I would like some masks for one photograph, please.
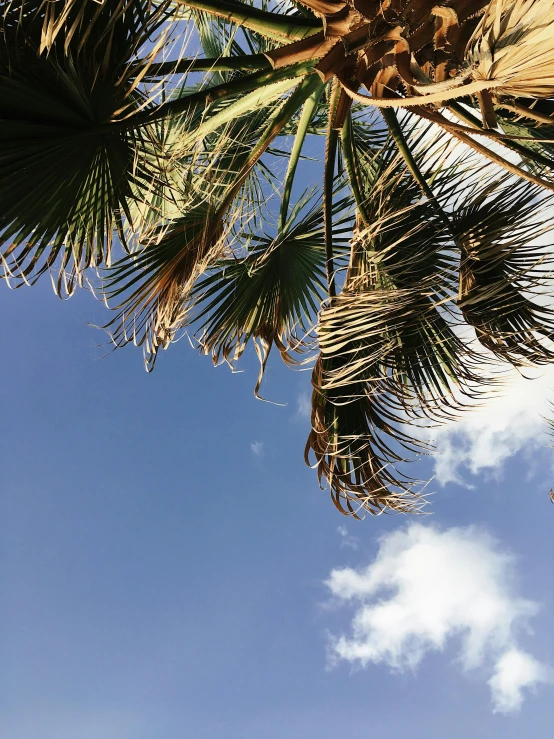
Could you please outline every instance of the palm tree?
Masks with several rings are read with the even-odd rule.
[[[313,371],[312,424],[305,454],[329,485],[335,505],[344,513],[416,510],[422,501],[418,482],[403,474],[403,462],[427,448],[417,428],[451,418],[491,389],[499,363],[523,368],[553,362],[554,313],[542,294],[549,288],[550,254],[539,237],[549,229],[554,183],[554,12],[550,0],[450,0],[443,6],[424,0],[261,0],[5,0],[0,11],[0,224],[3,276],[11,288],[30,283],[50,272],[57,292],[70,294],[87,279],[99,290],[116,314],[106,328],[115,347],[131,342],[144,347],[146,366],[184,330],[194,331],[201,349],[216,361],[236,362],[251,340],[261,361],[256,395],[273,345],[289,365],[299,365],[317,354]],[[297,194],[308,141],[311,155],[322,141],[322,188]]]

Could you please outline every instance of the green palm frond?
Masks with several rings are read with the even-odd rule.
[[[144,347],[145,360],[147,369],[153,368],[159,348],[167,348],[185,323],[187,313],[186,306],[191,284],[208,265],[226,250],[228,231],[222,214],[210,200],[192,204],[184,215],[144,243],[144,249],[138,253],[123,258],[114,264],[104,282],[104,289],[109,299],[121,306],[120,314],[106,326],[115,346],[122,346],[130,342]]]
[[[247,255],[242,259],[230,259],[217,264],[214,270],[195,285],[190,298],[197,313],[193,321],[200,324],[198,338],[204,352],[211,355],[215,364],[222,359],[230,363],[238,361],[250,339],[257,345],[261,363],[261,372],[256,389],[257,394],[269,352],[274,343],[288,365],[296,363],[291,354],[313,346],[313,341],[305,342],[316,320],[320,305],[326,294],[324,229],[321,203],[313,203],[313,197],[303,197],[295,206],[281,230],[273,237],[254,233],[241,235],[247,244]],[[334,230],[334,242],[337,249],[346,254],[351,230],[351,220],[348,215],[349,200],[343,198],[335,203],[335,213],[338,217]]]
[[[107,326],[116,347],[131,342],[144,346],[147,369],[153,368],[159,348],[167,346],[187,322],[187,304],[193,283],[208,267],[222,258],[228,252],[233,255],[232,245],[233,225],[244,218],[244,189],[269,145],[312,92],[317,79],[312,77],[303,81],[286,101],[276,104],[268,121],[264,109],[244,124],[248,132],[241,144],[237,144],[237,131],[231,123],[205,148],[200,146],[200,156],[190,157],[180,217],[156,226],[142,237],[142,249],[121,259],[105,276],[104,289],[106,297],[117,305],[120,314]]]
[[[4,45],[0,60],[0,229],[4,274],[30,281],[58,261],[62,281],[65,270],[70,272],[68,290],[87,267],[109,262],[114,232],[124,239],[124,218],[130,220],[130,206],[148,193],[167,185],[151,151],[158,147],[156,127],[111,131],[111,122],[117,115],[131,115],[146,102],[127,76],[128,66],[137,50],[166,19],[167,3],[151,9],[149,2],[135,3],[129,8],[120,0],[107,0],[103,3],[67,3],[68,15],[54,16],[52,29],[47,22],[50,9],[61,4],[40,3],[36,14],[29,11],[13,33],[11,13],[0,19],[13,43]]]

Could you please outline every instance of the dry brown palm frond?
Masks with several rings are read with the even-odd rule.
[[[519,97],[542,98],[551,97],[554,93],[554,5],[551,0],[493,0],[488,6],[467,47],[465,58],[472,70],[473,80],[495,83],[494,94]]]
[[[224,225],[224,214],[207,201],[196,205],[169,226],[160,228],[158,235],[154,234],[143,242],[143,250],[139,254],[126,256],[112,267],[110,276],[105,285],[106,295],[113,301],[123,297],[119,314],[105,327],[116,347],[132,342],[144,348],[147,369],[152,369],[159,349],[167,347],[187,322],[187,301],[192,284],[205,269],[225,253],[229,228]]]
[[[434,79],[423,80],[428,65],[418,53],[410,36],[404,40],[405,29],[398,27],[399,36],[395,40],[397,65],[406,48],[413,51],[411,60],[405,59],[400,67],[387,65],[383,56],[380,63],[391,73],[387,76],[386,88],[373,85],[371,97],[358,92],[361,80],[350,81],[337,72],[345,93],[358,103],[380,107],[405,107],[443,103],[454,98],[476,94],[486,124],[494,127],[496,123],[493,105],[494,98],[513,97],[548,98],[554,94],[554,48],[551,40],[554,30],[554,7],[551,0],[491,0],[463,51],[463,63],[454,63],[457,73],[450,77],[446,77],[446,69],[440,59],[435,58]],[[431,15],[435,15],[456,14],[454,8],[442,9],[433,7]],[[400,79],[393,76],[403,69],[404,90],[400,86]],[[440,53],[446,42],[442,39],[439,48],[435,45],[435,54]],[[460,29],[455,20],[452,27]],[[457,60],[449,59],[451,65]]]
[[[459,319],[454,310],[453,252],[437,254],[442,247],[447,252],[447,239],[441,242],[439,227],[434,234],[415,228],[410,232],[406,220],[394,226],[404,232],[404,238],[386,232],[386,223],[381,226],[381,238],[391,240],[383,245],[376,237],[370,239],[364,230],[358,237],[358,246],[342,293],[321,311],[318,330],[321,355],[329,360],[323,389],[337,393],[355,383],[366,383],[370,389],[375,384],[387,393],[405,417],[439,420],[455,418],[463,406],[480,398],[483,394],[479,389],[484,377],[483,359],[459,338],[457,331]],[[418,214],[414,207],[398,215],[397,221]]]
[[[329,361],[320,356],[313,371],[312,382],[314,387],[312,399],[311,431],[307,441],[305,452],[306,463],[311,464],[310,455],[313,451],[320,484],[324,478],[330,486],[333,502],[341,513],[357,517],[366,512],[377,514],[388,510],[413,513],[419,511],[425,501],[417,489],[421,483],[402,475],[395,466],[407,460],[402,453],[407,452],[411,456],[426,449],[426,444],[411,437],[401,429],[399,420],[391,411],[385,393],[377,384],[370,388],[359,383],[343,390],[340,395],[324,389]],[[401,447],[396,451],[388,443]]]
[[[322,356],[335,359],[327,370],[323,389],[339,392],[355,383],[375,384],[387,391],[406,415],[423,416],[433,419],[455,418],[460,407],[460,398],[473,399],[478,398],[477,387],[482,377],[478,373],[479,360],[456,336],[443,312],[439,310],[435,302],[437,296],[429,282],[427,291],[424,285],[406,289],[370,289],[358,292],[345,291],[321,313],[318,332]]]
[[[395,158],[380,171],[376,161],[362,160],[362,165],[370,171],[371,197],[364,205],[369,226],[358,230],[354,241],[350,266],[340,304],[326,309],[330,334],[340,342],[353,341],[351,355],[341,370],[347,380],[359,379],[367,369],[379,367],[379,376],[388,376],[396,388],[393,392],[399,400],[405,396],[408,406],[415,400],[431,413],[431,404],[442,413],[447,409],[455,391],[458,396],[472,395],[482,379],[482,360],[458,339],[455,329],[461,318],[455,306],[458,288],[458,258],[447,214],[438,212],[439,203],[421,200],[417,183]],[[449,203],[454,198],[466,199],[466,186],[473,193],[484,175],[477,175],[476,162],[460,161],[450,156],[437,139],[435,150],[430,137],[422,137],[419,159],[435,171],[435,193],[442,203]],[[450,176],[454,168],[465,173],[463,180],[455,185]],[[353,374],[355,366],[359,368],[358,375]],[[321,342],[331,341],[326,335]]]
[[[336,505],[349,515],[362,508],[375,512],[386,509],[407,510],[420,504],[417,484],[397,469],[405,460],[429,449],[419,438],[427,435],[415,428],[459,418],[461,411],[493,394],[499,384],[496,357],[478,351],[457,305],[459,258],[463,237],[451,210],[468,211],[472,202],[487,203],[499,188],[506,203],[506,215],[496,212],[495,234],[502,223],[508,234],[514,229],[515,242],[533,230],[540,234],[540,217],[536,218],[540,190],[525,183],[514,187],[514,178],[500,176],[493,168],[450,158],[438,139],[436,152],[428,144],[425,157],[414,147],[419,161],[434,172],[436,203],[422,199],[417,184],[399,158],[378,153],[358,154],[359,175],[369,196],[361,200],[367,226],[363,227],[359,218],[343,292],[330,300],[321,311],[317,331],[321,354],[314,372],[312,427],[305,453],[313,453],[320,478],[328,481]],[[532,254],[524,249],[506,266],[508,278],[525,271],[528,280]],[[451,174],[468,165],[461,182]]]
[[[462,409],[490,392],[492,381],[485,377],[486,359],[475,354],[456,334],[435,302],[441,287],[433,289],[431,281],[403,289],[370,287],[360,291],[359,275],[319,313],[318,336],[321,353],[313,375],[312,426],[305,453],[314,452],[320,481],[325,478],[330,486],[335,504],[342,512],[352,514],[361,507],[373,513],[386,509],[407,512],[417,510],[423,502],[417,491],[419,483],[398,471],[399,464],[429,450],[421,432],[407,432],[407,424],[415,428],[457,418]],[[383,283],[387,275],[376,275]],[[351,289],[357,281],[358,290]]]

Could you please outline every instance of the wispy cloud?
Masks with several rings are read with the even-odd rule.
[[[344,525],[340,525],[342,526],[338,526],[337,531],[341,538],[341,542],[340,544],[341,548],[350,548],[356,550],[359,548],[359,539],[349,533]]]
[[[460,421],[445,426],[439,429],[435,436],[436,453],[435,460],[435,477],[441,485],[453,482],[465,485],[464,472],[475,474],[498,470],[507,459],[523,449],[536,449],[546,446],[548,442],[544,417],[549,415],[550,410],[549,403],[554,385],[554,367],[533,379],[527,379],[514,371],[509,375],[502,393],[475,410],[468,410]]]
[[[253,453],[258,456],[263,456],[264,450],[264,442],[260,441],[255,441],[250,444],[250,448]]]
[[[549,670],[517,646],[517,633],[538,610],[538,604],[515,593],[512,581],[513,557],[500,549],[498,543],[485,532],[475,528],[453,528],[442,531],[434,527],[412,524],[406,528],[382,537],[376,560],[363,569],[334,569],[325,584],[338,601],[355,605],[350,634],[332,637],[330,651],[331,664],[342,660],[364,667],[374,664],[383,664],[396,671],[415,670],[428,652],[443,650],[449,641],[462,636],[460,662],[464,670],[485,666],[493,673],[489,681],[494,711],[507,713],[518,710],[522,704],[524,690],[549,680]]]
[[[304,419],[309,419],[311,415],[311,402],[308,393],[302,392],[297,398],[297,409],[296,413],[297,417]]]
[[[553,679],[552,671],[540,663],[530,655],[517,649],[513,648],[503,654],[496,664],[494,674],[488,682],[491,689],[495,712],[505,713],[519,710],[523,702],[523,689],[534,689],[538,684],[546,682],[552,683]]]

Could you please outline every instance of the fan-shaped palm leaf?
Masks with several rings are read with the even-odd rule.
[[[123,218],[130,218],[130,204],[161,185],[163,175],[150,154],[158,136],[154,126],[136,130],[112,129],[113,117],[130,114],[144,104],[144,97],[134,89],[127,70],[135,52],[166,19],[167,2],[152,8],[148,2],[127,3],[122,0],[107,0],[103,3],[67,3],[62,13],[61,3],[37,3],[36,13],[27,3],[11,3],[1,20],[4,44],[0,57],[0,238],[4,244],[3,259],[5,274],[29,279],[53,265],[58,256],[63,255],[59,267],[79,275],[85,267],[97,265],[109,259],[114,229],[123,237]],[[14,19],[19,6],[25,13],[14,28]]]
[[[233,136],[229,137],[226,130],[222,133],[203,170],[198,171],[199,160],[193,158],[190,163],[190,179],[187,190],[190,194],[183,204],[183,214],[173,222],[160,225],[144,243],[144,249],[119,261],[107,277],[105,287],[108,299],[124,298],[119,304],[121,315],[110,324],[116,327],[112,337],[117,346],[131,341],[145,347],[147,368],[152,368],[160,345],[165,348],[184,324],[186,317],[185,306],[193,283],[211,264],[219,260],[230,246],[234,219],[243,215],[231,208],[246,181],[269,145],[312,92],[318,81],[315,75],[303,81],[284,103],[279,104],[252,146],[238,146]],[[251,134],[258,130],[266,112],[263,108],[258,117],[253,117],[245,124]]]
[[[522,363],[542,364],[553,361],[554,311],[537,301],[537,291],[543,288],[552,268],[552,257],[540,243],[540,237],[551,228],[548,209],[553,207],[550,198],[545,198],[539,189],[525,184],[516,185],[503,178],[501,182],[494,182],[455,211],[453,218],[453,224],[461,251],[459,294],[458,303],[466,321],[475,328],[477,337],[484,346],[498,356],[516,366]]]
[[[326,381],[326,370],[334,365],[320,356],[315,366],[312,378],[314,389],[312,399],[311,430],[305,449],[306,464],[310,464],[310,452],[314,454],[320,483],[324,478],[329,484],[333,501],[340,512],[358,517],[361,510],[377,514],[387,509],[402,512],[414,512],[424,502],[417,492],[417,481],[403,475],[397,468],[398,464],[409,460],[404,456],[406,452],[411,456],[426,449],[425,445],[401,430],[398,412],[391,403],[385,390],[376,382],[371,387],[364,383],[355,383],[341,390],[340,395],[322,389]]]
[[[386,508],[402,510],[418,503],[411,481],[394,469],[402,457],[398,449],[404,447],[412,453],[426,446],[402,424],[424,415],[437,420],[455,416],[467,399],[477,397],[482,376],[479,359],[457,334],[453,304],[458,257],[451,233],[433,200],[422,200],[419,186],[389,140],[381,149],[357,147],[360,211],[369,226],[360,227],[355,235],[348,275],[342,292],[321,310],[318,332],[321,355],[314,371],[312,429],[306,450],[314,452],[320,476],[327,477],[337,505],[350,513],[352,501],[372,512]],[[439,194],[451,193],[452,171],[443,172]]]
[[[211,353],[215,364],[222,358],[229,362],[238,361],[250,339],[257,343],[262,367],[255,394],[259,389],[270,348],[274,343],[287,363],[295,363],[290,353],[304,349],[304,336],[310,332],[326,292],[324,227],[321,203],[309,205],[310,199],[304,197],[294,207],[289,218],[275,237],[246,234],[248,253],[244,259],[231,259],[218,264],[213,272],[197,283],[192,292],[191,299],[199,313],[194,320],[201,323],[199,339],[205,353]],[[335,203],[335,214],[341,214],[334,227],[334,244],[337,251],[346,251],[351,230],[350,219],[346,213],[349,203],[346,198]]]

